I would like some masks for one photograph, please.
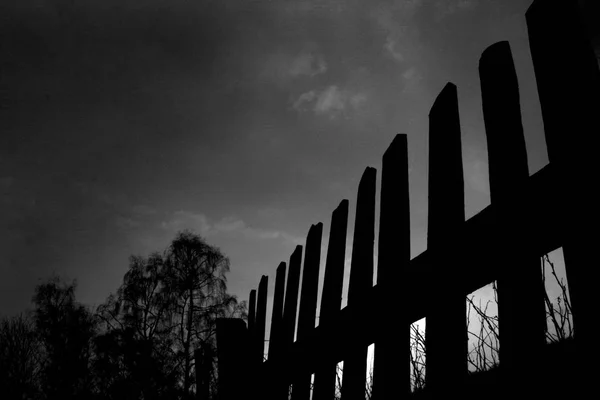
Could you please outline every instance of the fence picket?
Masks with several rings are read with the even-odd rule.
[[[286,270],[286,262],[281,262],[277,268],[275,286],[271,323],[271,328],[269,342],[268,358],[271,359],[276,358],[280,356],[281,348],[281,335],[283,314],[285,282]]]
[[[348,298],[348,305],[358,305],[363,302],[368,291],[372,287],[373,277],[374,227],[375,217],[376,175],[376,169],[367,166],[359,183],[354,231]],[[344,359],[342,393],[342,400],[365,400],[365,390],[367,347],[364,343],[355,343],[351,349],[347,349]],[[362,322],[356,321],[357,325]]]
[[[222,318],[217,320],[216,334],[217,340],[218,371],[219,379],[218,383],[219,387],[219,400],[237,400],[245,397],[252,398],[256,385],[256,368],[252,367],[250,360],[251,355],[249,351],[252,348],[245,322],[240,319],[230,319]]]
[[[256,309],[256,289],[252,289],[250,292],[249,301],[248,324],[248,331],[249,337],[254,337],[255,331]]]
[[[322,292],[319,322],[319,326],[326,326],[339,311],[341,306],[344,268],[348,215],[348,200],[344,199],[333,212],[327,253],[324,280]],[[313,400],[332,400],[335,394],[335,384],[337,360],[331,358],[324,355],[317,367],[315,375],[313,394]]]
[[[575,363],[580,365],[599,356],[596,343],[596,327],[592,317],[597,311],[596,289],[597,275],[594,267],[594,250],[597,246],[596,228],[600,221],[598,210],[600,199],[595,183],[598,177],[597,156],[597,137],[600,127],[597,114],[600,109],[600,72],[597,60],[583,26],[576,2],[549,0],[543,1],[537,0],[527,9],[526,16],[530,48],[536,79],[550,164],[556,166],[557,175],[553,187],[557,189],[547,195],[559,197],[560,206],[564,213],[553,217],[562,235],[561,240],[572,309],[574,330],[579,356]],[[580,384],[571,396],[582,397],[594,388],[595,375],[586,369],[579,380]],[[560,56],[556,56],[558,48]]]
[[[445,254],[449,257],[449,252],[456,244],[457,234],[464,223],[464,186],[461,144],[461,135],[459,115],[457,89],[454,84],[448,83],[435,100],[429,115],[429,195],[427,247],[436,253],[437,268],[452,268],[461,260],[445,259]],[[463,294],[454,290],[459,284],[452,278],[442,281],[440,275],[431,277],[438,287],[440,304],[439,308],[426,317],[426,384],[429,390],[437,394],[444,390],[459,388],[465,379],[467,372],[466,298]]]
[[[500,362],[506,374],[504,388],[509,390],[512,382],[529,382],[535,387],[534,377],[526,364],[522,362],[525,354],[534,359],[539,359],[539,353],[545,341],[545,311],[543,299],[544,288],[539,256],[532,250],[530,230],[522,221],[527,219],[522,207],[524,192],[529,176],[526,147],[521,117],[518,82],[509,44],[506,40],[488,47],[483,53],[479,63],[484,120],[488,145],[488,159],[491,203],[498,206],[497,221],[498,237],[504,241],[498,246],[506,250],[497,255],[505,266],[497,281],[499,326],[501,339],[500,348]]]
[[[382,180],[381,187],[377,274],[377,284],[384,290],[396,293],[400,304],[408,303],[410,299],[405,297],[406,292],[402,287],[408,283],[403,279],[402,272],[406,270],[410,261],[410,219],[407,134],[398,134],[384,154],[382,164]],[[381,339],[375,342],[374,378],[373,398],[404,397],[410,393],[410,326],[401,324],[399,329],[391,328],[382,332]],[[386,318],[388,310],[382,307],[378,312],[381,318]]]
[[[255,336],[255,343],[256,348],[255,361],[260,366],[264,359],[264,347],[266,324],[266,312],[267,298],[268,280],[268,276],[263,275],[259,283],[257,301],[256,325],[255,328],[256,333]]]
[[[315,225],[311,225],[307,236],[306,243],[300,300],[297,340],[301,340],[307,336],[315,327],[316,308],[321,247],[322,231],[322,222]],[[292,395],[292,400],[310,400],[310,395],[311,375],[308,371],[310,365],[301,365],[298,373],[295,378]]]
[[[600,200],[595,183],[598,177],[596,136],[600,130],[598,115],[600,108],[600,73],[597,60],[580,20],[576,2],[551,0],[534,2],[526,12],[526,16],[531,54],[537,83],[549,161],[557,167],[556,190],[547,195],[559,196],[565,210],[570,210],[564,217],[554,219],[563,233],[563,250],[572,306],[575,334],[592,345],[596,331],[595,324],[590,316],[596,312],[595,281],[592,277],[590,265],[597,242],[597,235],[590,234],[589,227],[598,227],[598,204]],[[560,49],[560,57],[556,56],[556,49]],[[560,20],[560,29],[556,28]]]

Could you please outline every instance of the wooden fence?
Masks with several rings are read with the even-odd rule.
[[[258,293],[251,291],[248,330],[241,320],[219,320],[217,335],[221,400],[244,398],[287,399],[289,386],[293,385],[292,400],[309,400],[312,374],[314,374],[313,400],[334,399],[336,364],[344,360],[342,400],[365,399],[367,346],[375,342],[373,399],[421,396],[432,398],[474,395],[497,398],[519,395],[565,398],[599,391],[592,383],[597,367],[585,362],[590,359],[599,362],[593,320],[596,311],[595,279],[598,262],[593,255],[597,240],[599,199],[597,193],[596,138],[600,133],[600,75],[596,59],[583,28],[574,1],[535,0],[526,14],[531,53],[537,82],[550,164],[530,177],[521,118],[517,78],[508,42],[499,42],[484,50],[479,63],[483,111],[488,147],[491,205],[465,222],[461,136],[456,86],[449,82],[436,99],[429,114],[429,189],[427,251],[411,259],[410,248],[407,136],[399,133],[383,156],[382,168],[377,283],[372,287],[375,224],[376,169],[365,168],[358,190],[347,307],[340,311],[349,203],[344,199],[333,213],[325,266],[319,325],[315,327],[322,230],[322,223],[310,227],[305,248],[302,288],[299,284],[303,247],[298,245],[288,261],[277,268],[268,360],[263,362],[268,277],[261,277]],[[483,372],[477,380],[467,372],[466,295],[492,282],[497,281],[500,336],[500,365],[496,371]],[[563,247],[575,330],[572,350],[561,355],[545,343],[545,314],[540,256]],[[426,316],[426,389],[419,394],[411,393],[409,364],[410,324]]]

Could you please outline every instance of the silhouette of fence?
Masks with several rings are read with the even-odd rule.
[[[582,366],[586,357],[597,356],[592,319],[595,311],[593,253],[597,235],[587,227],[597,228],[598,193],[593,186],[596,176],[594,134],[600,133],[600,122],[595,114],[600,110],[600,74],[596,59],[581,25],[574,1],[536,0],[526,13],[531,52],[536,76],[550,164],[530,177],[520,112],[517,78],[508,41],[496,43],[485,50],[479,63],[484,119],[488,146],[491,205],[465,223],[461,136],[456,86],[449,82],[434,102],[429,115],[429,202],[427,250],[411,260],[410,249],[407,137],[403,134],[397,135],[383,156],[382,168],[377,285],[372,287],[375,223],[376,169],[366,168],[358,189],[347,308],[340,310],[349,201],[343,200],[333,213],[325,267],[319,326],[315,328],[322,224],[311,225],[305,247],[302,285],[299,289],[302,246],[297,246],[290,259],[286,285],[286,264],[282,262],[277,269],[268,361],[263,361],[267,292],[267,276],[262,276],[258,290],[250,293],[249,329],[239,320],[219,320],[217,338],[219,352],[221,399],[248,398],[286,399],[289,385],[293,385],[292,400],[309,400],[312,373],[314,377],[313,400],[334,399],[336,364],[344,360],[342,400],[364,399],[367,347],[375,342],[374,399],[414,396],[438,397],[474,394],[503,398],[516,393],[549,397],[580,395],[591,389],[591,369],[574,370],[573,366]],[[497,280],[499,301],[500,367],[476,377],[468,375],[467,356],[466,295]],[[562,245],[575,325],[574,349],[560,356],[562,350],[545,345],[545,315],[540,257]],[[410,324],[427,316],[426,334],[427,364],[425,392],[411,395],[409,361]],[[298,321],[296,342],[294,338],[296,317]]]

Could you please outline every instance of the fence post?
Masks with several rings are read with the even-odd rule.
[[[302,281],[302,288],[300,296],[300,305],[299,310],[297,339],[302,341],[314,329],[315,325],[319,270],[321,248],[322,230],[322,222],[315,225],[311,225],[307,236]],[[292,396],[293,400],[309,400],[310,396],[311,374],[308,370],[311,365],[302,365],[294,381]],[[316,362],[319,360],[310,360]]]
[[[255,350],[256,352],[255,357],[256,367],[260,368],[264,360],[264,347],[266,323],[266,310],[267,300],[268,280],[268,276],[263,275],[259,283],[258,291],[256,321]]]
[[[254,340],[255,331],[256,309],[256,289],[252,289],[250,292],[249,302],[248,325],[248,333],[252,341]]]
[[[597,179],[597,135],[600,130],[598,115],[600,108],[600,74],[597,61],[579,17],[576,2],[547,0],[534,1],[526,13],[530,47],[540,101],[549,160],[551,164],[557,166],[558,181],[554,191],[549,191],[548,196],[562,196],[563,212],[561,231],[564,232],[563,249],[573,314],[575,337],[582,347],[579,353],[584,354],[592,348],[596,329],[592,317],[597,311],[596,284],[589,264],[594,263],[597,238],[587,228],[598,226],[598,205],[600,201],[595,183]],[[556,57],[558,48],[561,56]],[[557,77],[570,77],[563,80]]]
[[[323,285],[319,321],[319,326],[326,326],[333,316],[340,310],[342,294],[347,230],[348,212],[348,200],[344,199],[333,212],[329,238],[324,279]],[[329,359],[325,359],[317,366],[317,370],[315,374],[313,394],[313,400],[332,400],[335,395],[335,385],[337,360]]]
[[[286,262],[281,262],[276,271],[276,277],[273,306],[271,322],[271,327],[269,343],[268,358],[270,360],[278,358],[281,354],[280,353],[281,335],[283,315],[284,295],[285,284],[286,266]]]
[[[294,336],[296,328],[296,314],[298,302],[298,296],[300,276],[300,272],[302,253],[302,245],[297,245],[290,258],[289,265],[290,265],[286,291],[285,295],[284,314],[283,318],[285,331],[285,346],[290,346],[294,341]]]
[[[559,177],[549,196],[560,196],[562,209],[557,221],[563,234],[563,252],[572,308],[577,359],[576,363],[583,366],[588,359],[597,359],[598,353],[596,341],[597,331],[594,321],[598,303],[595,274],[597,238],[595,231],[599,224],[598,207],[600,200],[597,189],[598,170],[597,163],[597,135],[600,130],[598,115],[600,108],[600,74],[598,63],[582,24],[575,1],[535,0],[526,13],[531,54],[536,78],[550,165],[554,166]],[[596,389],[592,386],[596,378],[586,367],[571,397],[580,397]],[[558,48],[560,56],[556,57]]]
[[[378,247],[377,282],[379,287],[386,291],[396,293],[398,304],[408,304],[403,287],[406,283],[402,278],[402,273],[407,267],[410,260],[410,218],[409,195],[408,162],[407,135],[398,133],[384,154],[382,165],[379,238]],[[405,397],[410,395],[410,326],[401,324],[399,330],[392,328],[379,332],[379,339],[375,343],[374,378],[373,399],[384,399],[394,397]],[[385,314],[389,310],[383,309],[378,318],[389,318]],[[404,320],[401,314],[396,320]]]
[[[268,356],[269,374],[272,383],[268,389],[268,398],[272,400],[282,400],[285,393],[284,389],[285,385],[280,384],[284,377],[281,370],[280,363],[282,359],[282,353],[285,349],[283,347],[283,313],[285,284],[286,266],[286,262],[281,262],[276,271],[276,278],[275,287],[269,344]]]
[[[289,265],[289,270],[285,298],[283,320],[282,335],[283,341],[282,346],[289,355],[291,346],[293,345],[296,326],[296,317],[298,301],[298,297],[301,263],[303,246],[297,245],[290,258]],[[287,399],[288,388],[292,381],[292,375],[288,372],[296,366],[286,366],[282,365],[281,368],[285,368],[285,371],[282,371],[285,375],[281,381],[281,391],[286,390],[281,394],[277,394],[279,398],[283,398]]]
[[[350,278],[348,294],[348,305],[360,307],[365,298],[365,294],[372,288],[373,280],[374,223],[375,219],[376,175],[376,168],[367,167],[360,181],[358,191],[351,264]],[[342,400],[365,400],[366,361],[368,350],[364,343],[350,343],[345,353],[342,388]]]
[[[460,121],[459,116],[457,90],[454,84],[448,83],[435,100],[429,115],[429,196],[427,246],[433,252],[437,268],[451,268],[452,264],[460,261],[445,258],[451,251],[465,219],[464,204],[464,184],[462,162]],[[449,280],[443,282],[436,280],[437,276],[431,276],[432,284],[436,287],[440,297],[440,309],[428,313],[426,323],[426,380],[427,390],[437,395],[453,393],[453,398],[463,386],[467,371],[466,297],[455,289],[460,283]]]
[[[256,381],[254,372],[255,368],[251,367],[250,359],[249,346],[250,342],[246,325],[242,319],[235,319],[219,318],[217,321],[217,344],[219,387],[219,400],[238,400],[242,398],[254,398],[254,389],[256,386]]]
[[[526,185],[529,177],[526,148],[521,117],[518,82],[509,44],[506,40],[488,47],[482,54],[479,65],[484,119],[488,146],[488,156],[491,202],[494,207],[499,236],[503,242],[498,244],[499,254],[490,255],[503,261],[503,269],[497,281],[499,327],[501,340],[500,347],[500,364],[506,380],[503,385],[504,390],[518,384],[521,389],[527,381],[535,388],[538,384],[530,366],[539,358],[541,349],[545,341],[545,307],[543,297],[544,289],[539,256],[532,245],[532,236],[522,222],[528,220],[522,211]]]

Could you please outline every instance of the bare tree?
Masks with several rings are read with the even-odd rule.
[[[410,361],[411,377],[410,375],[411,388],[413,392],[424,388],[425,384],[426,349],[425,342],[425,331],[420,329],[419,325],[415,324],[412,324],[410,333],[411,337],[410,344],[411,347],[410,352]]]
[[[194,350],[201,347],[213,349],[212,354],[216,354],[216,319],[234,316],[245,317],[245,303],[238,304],[237,297],[227,293],[227,282],[226,275],[229,271],[229,259],[217,248],[206,243],[203,238],[189,231],[178,232],[167,251],[165,257],[166,264],[164,282],[167,291],[173,295],[175,300],[171,310],[173,316],[175,345],[182,362],[183,390],[186,395],[190,395],[195,378],[194,369]]]
[[[498,304],[498,296],[496,282],[494,281],[492,285],[494,300],[488,300],[483,306],[481,298],[475,301],[475,295],[467,296],[467,332],[474,340],[474,344],[468,353],[468,363],[472,368],[468,372],[477,372],[490,369],[497,365],[499,361],[499,348],[500,344],[499,337],[499,321],[497,315],[490,315],[488,312],[489,306],[493,303]],[[477,319],[478,331],[474,332],[469,329],[472,312],[473,311]]]
[[[563,278],[559,278],[556,272],[555,263],[549,259],[548,253],[542,257],[542,264],[544,284],[546,288],[546,270],[548,265],[550,268],[550,273],[559,287],[560,292],[556,299],[556,307],[553,303],[548,294],[548,290],[544,291],[544,297],[546,308],[546,319],[552,329],[550,329],[547,324],[546,331],[546,340],[550,343],[561,341],[573,336],[574,332],[574,328],[572,322],[572,309],[568,294],[568,289],[567,284]]]
[[[129,269],[116,295],[109,296],[106,303],[98,308],[98,317],[103,323],[106,333],[104,343],[106,363],[113,371],[116,364],[128,367],[117,369],[118,374],[127,369],[124,383],[136,381],[136,387],[141,388],[141,397],[155,396],[172,397],[174,392],[184,399],[191,398],[197,389],[195,350],[202,351],[211,379],[208,383],[210,393],[216,393],[217,372],[216,368],[215,333],[217,318],[247,318],[246,303],[237,301],[236,297],[227,293],[226,274],[229,270],[229,261],[218,249],[206,243],[203,238],[189,231],[178,233],[164,253],[153,253],[149,257],[131,256]],[[132,351],[135,346],[139,347],[139,351]],[[111,379],[114,374],[105,374]]]
[[[40,382],[42,366],[43,348],[40,339],[35,330],[35,325],[29,314],[21,314],[11,317],[3,317],[0,321],[0,385],[3,395],[7,398],[18,398],[25,396],[24,398],[36,398],[40,393]]]
[[[168,397],[176,390],[179,372],[177,361],[177,354],[174,349],[172,334],[174,330],[169,306],[174,302],[171,294],[164,289],[163,280],[165,269],[163,255],[159,253],[152,253],[149,257],[131,256],[129,260],[129,268],[125,275],[116,295],[111,294],[105,303],[99,306],[96,312],[96,316],[102,327],[102,333],[95,339],[96,351],[95,370],[98,378],[100,391],[107,397],[119,397],[138,398],[151,396],[155,398]]]
[[[472,324],[473,316],[477,319],[473,325],[479,327],[475,331],[467,329],[473,344],[468,353],[469,372],[474,373],[492,369],[499,364],[500,333],[498,315],[490,315],[490,310],[494,304],[497,310],[498,296],[496,282],[492,282],[493,300],[489,300],[484,303],[474,295],[467,296],[467,328]],[[564,340],[573,336],[574,332],[571,304],[569,300],[567,282],[558,276],[555,264],[546,253],[542,258],[541,264],[545,288],[544,295],[547,325],[546,338],[547,343],[552,343]],[[411,327],[411,350],[410,355],[411,371],[411,387],[413,391],[425,388],[425,364],[426,347],[424,335],[414,323]],[[548,293],[548,282],[546,281],[549,277],[553,277],[553,282],[559,287],[559,293],[553,300]]]

